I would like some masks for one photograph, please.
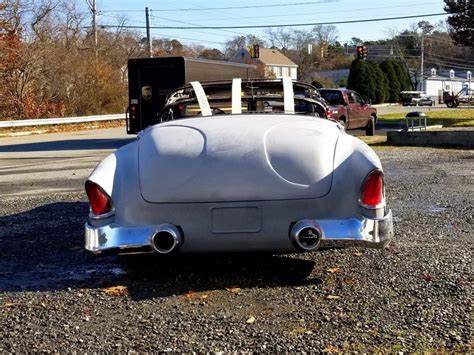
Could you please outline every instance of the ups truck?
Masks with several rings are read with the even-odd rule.
[[[166,98],[173,90],[193,81],[227,80],[234,78],[250,79],[256,77],[256,66],[252,65],[219,61],[195,59],[180,57],[165,57],[161,58],[149,58],[129,59],[128,65],[129,101],[126,116],[126,128],[128,134],[134,134],[149,126],[157,123],[157,118],[159,113],[165,105]]]

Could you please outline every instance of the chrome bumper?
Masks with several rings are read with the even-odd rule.
[[[365,247],[369,247],[382,248],[389,243],[393,236],[393,224],[391,210],[383,218],[377,219],[361,218],[363,219],[352,218],[341,220],[316,220],[323,232],[322,239],[322,245],[342,244],[357,245]],[[138,227],[123,227],[113,223],[99,227],[94,227],[86,223],[85,228],[85,249],[95,254],[100,254],[110,252],[114,254],[121,254],[144,253],[153,252],[152,241],[152,237],[156,230],[156,226]],[[239,251],[238,245],[229,246],[229,251]],[[289,242],[287,252],[292,252],[296,251]],[[274,236],[268,236],[270,240],[268,244],[269,246],[267,251],[271,252],[271,238]],[[192,252],[192,247],[188,247],[185,251]],[[186,232],[184,229],[184,237],[186,245]],[[277,250],[274,252],[280,252],[284,250]]]

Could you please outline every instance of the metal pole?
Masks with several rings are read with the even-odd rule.
[[[153,57],[152,52],[152,42],[150,32],[150,21],[149,10],[147,6],[145,10],[146,12],[146,32],[147,36],[148,52],[149,58],[151,58]]]
[[[92,0],[92,25],[94,36],[94,43],[95,59],[97,63],[98,57],[98,44],[97,23],[97,18],[96,4],[96,0]]]
[[[423,91],[423,79],[424,61],[424,35],[423,30],[422,28],[421,37],[421,58],[420,77],[420,91]]]

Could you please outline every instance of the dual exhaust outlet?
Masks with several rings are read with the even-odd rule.
[[[151,246],[157,253],[162,254],[169,254],[178,249],[183,243],[183,234],[180,228],[176,226],[171,224],[166,223],[158,226],[155,232],[151,238]]]
[[[311,251],[315,250],[320,247],[321,240],[323,236],[323,232],[320,225],[314,220],[305,219],[299,221],[294,224],[290,231],[290,238],[294,244],[297,248],[303,251]]]
[[[306,219],[296,222],[290,230],[290,239],[299,250],[304,251],[313,251],[319,247],[323,236],[323,232],[319,224],[313,220]],[[174,225],[167,223],[158,226],[151,238],[151,246],[158,254],[169,254],[181,247],[183,243],[183,234],[180,228]]]

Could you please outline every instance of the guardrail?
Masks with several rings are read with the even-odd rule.
[[[117,120],[121,120],[125,119],[125,114],[111,114],[109,115],[102,115],[84,116],[74,117],[54,118],[34,119],[24,120],[4,121],[0,121],[0,128],[8,128],[21,127],[34,126],[49,125],[68,124],[89,122],[104,121]]]

